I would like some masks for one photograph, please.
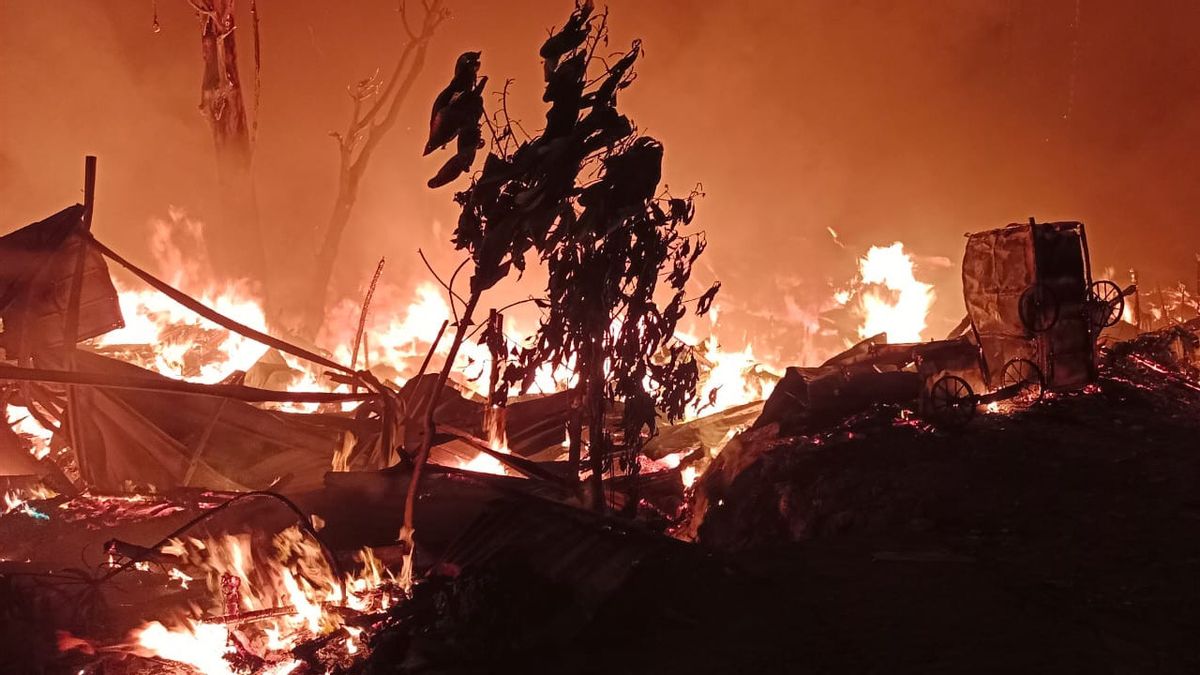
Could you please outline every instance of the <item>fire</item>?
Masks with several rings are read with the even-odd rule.
[[[489,406],[485,413],[484,426],[491,450],[498,453],[510,454],[505,429],[505,409],[498,406]],[[503,463],[495,457],[487,453],[480,452],[475,457],[468,461],[460,462],[460,468],[471,471],[499,475],[505,475],[507,471]]]
[[[120,302],[127,326],[94,340],[95,348],[112,352],[166,376],[202,382],[219,382],[237,371],[248,371],[267,351],[264,346],[213,325],[151,289],[138,289],[118,282]],[[443,323],[455,320],[443,290],[431,282],[422,282],[408,295],[394,285],[378,286],[360,344],[358,368],[367,365],[399,387],[417,371]],[[202,251],[203,224],[189,218],[182,210],[172,208],[167,219],[152,222],[152,251],[167,281],[231,318],[262,331],[267,330],[266,314],[253,286],[247,283],[213,283],[206,261],[184,253],[182,246]],[[758,364],[751,346],[727,352],[713,339],[680,334],[682,340],[697,347],[708,366],[705,391],[689,415],[693,417],[764,397],[768,389],[751,372]],[[360,308],[358,300],[347,298],[333,307],[317,340],[340,362],[349,363],[353,354]],[[469,340],[461,347],[454,372],[457,383],[471,393],[484,396],[490,388],[491,354],[484,345]],[[284,355],[291,377],[271,383],[281,389],[339,391],[346,388],[326,380],[319,369]],[[569,362],[553,371],[547,366],[536,373],[529,393],[549,393],[569,388],[574,376]],[[503,328],[509,344],[516,346],[526,343],[536,326],[521,327],[508,317]],[[490,457],[480,458],[474,468],[497,471],[499,462]],[[312,412],[318,407],[312,403],[280,406],[288,410]],[[436,356],[448,353],[450,340],[446,335],[434,350]],[[715,307],[708,317],[715,325],[717,313]]]
[[[698,395],[686,411],[685,420],[690,420],[750,402],[765,399],[780,377],[773,369],[763,365],[762,361],[755,356],[751,344],[739,350],[725,350],[713,335],[703,339],[680,331],[675,336],[685,343],[693,346],[694,352],[702,365],[702,379]],[[715,327],[717,314],[715,308],[710,314],[710,319]]]
[[[498,475],[505,475],[506,471],[504,465],[496,458],[486,453],[481,452],[469,460],[460,462],[459,467],[465,470],[481,473],[486,473]],[[508,454],[508,448],[493,448],[494,450]]]
[[[229,642],[229,630],[224,626],[188,621],[186,628],[169,629],[160,622],[154,621],[134,631],[133,638],[137,645],[148,654],[191,666],[204,675],[236,675],[226,657],[234,651]]]
[[[6,415],[12,429],[20,436],[30,443],[30,452],[36,459],[40,460],[50,455],[53,433],[40,425],[26,407],[8,404],[6,408]]]
[[[196,315],[153,289],[130,286],[117,277],[115,282],[126,327],[101,336],[94,341],[95,347],[119,350],[126,348],[121,356],[164,375],[202,382],[218,382],[237,370],[246,370],[262,357],[268,348],[249,339],[223,329]],[[266,317],[254,284],[244,281],[218,283],[204,254],[203,224],[189,218],[183,210],[172,207],[167,218],[151,221],[150,247],[166,282],[197,297],[200,301],[221,313],[258,330],[266,330]],[[149,347],[130,351],[129,347]]]
[[[94,345],[101,348],[135,345],[154,345],[149,357],[143,357],[140,364],[164,375],[209,383],[219,382],[236,370],[246,370],[261,358],[268,348],[248,339],[223,329],[192,313],[157,291],[133,289],[117,281],[119,301],[126,326],[97,338]],[[224,288],[207,289],[198,295],[201,302],[236,320],[259,330],[266,330],[266,320],[260,303],[242,287],[231,285]]]
[[[914,263],[899,241],[887,247],[872,246],[864,257],[859,259],[859,271],[863,287],[860,292],[862,323],[859,329],[859,336],[864,338],[885,332],[890,342],[921,342],[928,314],[934,299],[933,287],[916,279],[914,275]]]
[[[266,347],[209,323],[152,289],[139,289],[118,282],[118,291],[127,326],[96,339],[94,346],[166,376],[201,382],[218,382],[237,372],[250,370],[266,353]],[[415,375],[444,322],[454,322],[454,315],[441,287],[424,281],[409,294],[386,282],[377,288],[359,347],[358,367],[368,367],[397,387]],[[174,209],[167,220],[153,222],[152,250],[167,281],[235,320],[265,332],[267,323],[263,303],[248,283],[214,284],[203,260],[196,263],[180,249],[180,235],[201,251],[202,225]],[[705,338],[681,332],[677,337],[694,348],[703,372],[701,393],[687,411],[686,420],[766,397],[779,375],[762,368],[751,345],[729,350],[712,337]],[[339,362],[349,363],[354,352],[360,301],[348,298],[333,306],[318,340]],[[491,354],[486,346],[470,340],[461,346],[454,371],[455,381],[470,394],[485,397],[490,388]],[[330,382],[319,368],[283,354],[287,372],[273,375],[265,385],[291,391],[345,391],[348,387]],[[537,370],[529,393],[549,393],[566,389],[573,384],[572,362],[551,370],[548,366]],[[462,469],[504,475],[504,464],[486,452],[459,463]],[[510,346],[525,345],[537,326],[521,326],[507,316],[503,329]],[[317,404],[283,404],[275,407],[293,412],[316,412]],[[346,447],[330,459],[333,470],[346,470]],[[509,452],[502,432],[488,441],[495,452]],[[434,348],[434,357],[448,354],[450,339],[446,335]],[[49,432],[37,429],[40,446],[49,449]],[[717,322],[718,310],[715,306],[708,314],[710,332]]]
[[[3,496],[3,511],[0,511],[0,515],[5,515],[13,513],[21,513],[34,519],[47,520],[49,517],[28,503],[35,500],[43,500],[55,497],[57,493],[41,485],[26,488],[6,491]]]
[[[394,579],[368,548],[356,556],[362,568],[346,578],[336,578],[319,545],[294,526],[275,535],[269,542],[255,542],[250,534],[230,534],[204,539],[173,540],[162,552],[177,559],[179,566],[202,574],[212,598],[208,617],[199,608],[185,621],[174,626],[150,621],[130,635],[141,653],[185,664],[206,675],[243,672],[234,665],[244,660],[246,653],[267,664],[259,673],[287,673],[301,665],[290,657],[290,650],[305,640],[328,634],[344,626],[341,611],[374,612],[386,610],[392,603],[390,594]],[[345,653],[353,656],[365,651],[360,629],[346,626]],[[177,566],[168,571],[168,578],[185,585],[195,579]]]
[[[97,348],[118,351],[120,355],[167,376],[215,383],[238,371],[250,370],[266,353],[266,347],[206,322],[157,292],[119,285],[120,300],[127,325],[94,341]],[[456,319],[442,288],[429,281],[418,284],[410,294],[387,282],[377,287],[361,341],[355,333],[361,308],[357,299],[347,298],[332,308],[317,342],[342,363],[349,363],[358,339],[359,367],[368,367],[397,387],[415,375],[443,324]],[[913,261],[899,241],[889,246],[873,246],[859,261],[858,279],[851,290],[838,291],[832,301],[856,309],[862,322],[857,331],[863,336],[886,332],[892,341],[919,341],[934,297],[932,286],[915,279]],[[237,321],[265,331],[267,322],[263,306],[252,285],[245,283],[215,284],[205,262],[184,254],[179,239],[192,239],[193,250],[201,250],[202,225],[173,209],[167,219],[153,223],[152,249],[169,282]],[[729,350],[713,336],[720,309],[714,306],[708,314],[708,337],[681,331],[676,336],[691,346],[701,365],[701,388],[684,418],[693,419],[767,397],[779,376],[776,370],[764,366],[751,344]],[[484,396],[490,389],[491,354],[485,346],[470,340],[461,347],[454,371],[455,381],[470,394]],[[284,355],[286,373],[272,376],[267,385],[288,390],[346,391],[347,387],[329,381],[319,368]],[[546,367],[536,373],[532,393],[558,392],[571,386],[574,376],[569,362],[552,371]],[[467,470],[505,474],[504,464],[485,452],[459,464]],[[534,332],[535,325],[521,326],[507,316],[503,329],[510,345],[523,345]],[[49,434],[24,414],[22,429],[34,436],[39,453],[49,452]],[[495,452],[509,451],[502,433],[488,440]],[[317,404],[285,404],[283,410],[315,412]],[[449,352],[450,340],[447,335],[434,347],[435,357]],[[333,469],[345,468],[345,456],[332,459]],[[697,467],[682,468],[693,480]]]

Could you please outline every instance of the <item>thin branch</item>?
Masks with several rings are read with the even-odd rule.
[[[409,43],[417,46],[413,51],[413,63],[403,80],[393,95],[383,120],[372,124],[358,157],[349,168],[353,174],[361,173],[374,149],[394,123],[405,100],[423,66],[427,43],[436,28],[441,22],[442,18],[431,18],[427,16],[426,26],[417,42]],[[386,98],[389,87],[381,98],[381,102]]]
[[[350,365],[351,369],[357,369],[358,354],[364,338],[366,327],[366,322],[371,302],[384,267],[386,259],[381,257],[368,288],[361,307],[358,325],[352,351],[352,356]]]
[[[397,10],[399,14],[403,28],[411,40],[416,40],[417,36],[412,29],[408,19],[407,3],[403,1],[399,3]],[[429,10],[428,6],[426,6],[426,12],[430,11]]]
[[[513,302],[495,310],[497,312],[502,313],[511,308],[524,304],[545,299],[543,298],[536,298],[531,296],[531,297]],[[467,336],[468,339],[472,339],[488,324],[481,323],[473,329],[471,331]]]
[[[496,310],[496,311],[501,313],[513,307],[532,302],[536,302],[539,300],[545,300],[545,298],[541,298],[530,296],[530,297],[510,303]]]
[[[501,105],[501,111],[504,117],[505,123],[505,127],[508,131],[508,136],[512,136],[512,129],[514,124],[526,137],[527,142],[533,137],[523,128],[519,121],[514,121],[509,114],[507,106],[508,91],[514,80],[510,78],[506,80],[502,90],[499,94]]]
[[[421,42],[414,40],[406,44],[387,82],[370,110],[358,122],[355,130],[364,128],[374,119],[388,102],[392,92],[402,73],[409,59],[418,49]]]
[[[600,16],[600,24],[595,34],[595,37],[588,49],[587,63],[590,65],[590,63],[594,57],[595,51],[602,40],[606,46],[608,43],[608,33],[607,24],[609,12],[607,6]]]
[[[455,281],[457,276],[466,265],[471,259],[469,256],[462,261],[451,276],[449,283],[449,288],[453,288]],[[461,296],[458,296],[459,301],[462,302]]]
[[[457,312],[454,303],[456,299],[465,305],[467,303],[453,289],[452,285],[455,277],[453,275],[449,284],[443,281],[424,254],[422,249],[418,248],[418,253],[425,266],[438,282],[449,294],[450,304],[456,323],[458,318]],[[457,275],[458,271],[466,264],[466,260],[455,269],[454,275]]]

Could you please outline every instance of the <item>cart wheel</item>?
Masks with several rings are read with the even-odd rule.
[[[937,425],[949,428],[959,428],[967,424],[973,417],[976,411],[977,399],[970,385],[963,378],[953,375],[945,375],[936,381],[930,389],[929,396],[931,419]]]
[[[1048,331],[1057,321],[1060,309],[1058,299],[1052,290],[1043,284],[1037,283],[1026,289],[1020,296],[1018,310],[1020,318],[1026,329],[1034,333]]]
[[[1115,325],[1122,318],[1125,302],[1122,292],[1118,285],[1108,280],[1095,281],[1091,286],[1088,301],[1089,321],[1094,329],[1098,330]]]
[[[1019,358],[1013,358],[1006,363],[1001,374],[1001,388],[1019,386],[1017,393],[1010,399],[1013,405],[1020,407],[1027,407],[1042,400],[1046,384],[1044,376],[1036,363],[1027,359]]]

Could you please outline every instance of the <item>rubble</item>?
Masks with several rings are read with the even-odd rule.
[[[721,625],[721,612],[771,600],[752,589],[756,575],[730,561],[782,544],[879,540],[868,559],[878,565],[981,565],[1016,532],[1040,542],[1039,519],[1060,517],[1059,497],[1086,511],[1125,487],[1112,472],[1145,476],[1160,488],[1145,513],[1185,508],[1186,482],[1162,470],[1163,461],[1188,468],[1195,460],[1177,450],[1198,430],[1200,341],[1195,320],[1120,340],[1097,339],[1125,290],[1102,302],[1084,293],[1078,322],[1057,317],[1045,331],[1030,328],[1030,295],[1001,284],[976,291],[1002,300],[973,307],[950,339],[891,345],[882,334],[863,340],[816,367],[789,367],[765,401],[749,401],[658,429],[625,475],[615,469],[630,461],[615,448],[601,486],[610,517],[587,512],[595,496],[570,476],[563,439],[574,405],[571,391],[509,398],[502,406],[462,389],[429,373],[396,386],[223,316],[89,239],[89,246],[215,324],[270,346],[253,366],[212,385],[173,379],[116,358],[139,358],[136,345],[66,352],[50,343],[73,331],[52,329],[68,317],[28,302],[4,305],[6,338],[24,357],[0,365],[9,413],[22,410],[51,431],[31,438],[15,417],[0,439],[7,497],[0,523],[0,579],[11,609],[3,617],[6,640],[30,641],[29,664],[52,662],[87,672],[158,672],[158,656],[215,672],[326,668],[371,673],[389,662],[405,672],[545,661],[571,672],[593,635],[631,635],[617,627],[651,621]],[[423,581],[411,591],[390,575],[411,553],[397,542],[413,465],[401,450],[422,444],[421,402],[438,400],[429,475],[416,496],[414,571]],[[105,284],[104,257],[88,257],[80,296],[91,304],[75,330],[79,337],[121,322]],[[297,372],[289,356],[323,365],[340,391],[284,391]],[[1082,334],[1098,369],[1067,367],[1050,358]],[[47,298],[31,267],[7,280],[8,298]],[[1005,228],[997,238],[1083,232],[1078,224]],[[193,363],[202,363],[219,338],[200,329]],[[79,248],[60,236],[37,255],[54,257]],[[21,236],[80,217],[84,211],[68,209]],[[496,474],[467,470],[482,456],[494,461]],[[651,645],[640,645],[649,662],[669,658]],[[898,535],[923,540],[919,549],[895,546]],[[1088,273],[1075,270],[1071,287],[1090,288]],[[1065,480],[1076,491],[1065,496],[1051,478]],[[608,414],[615,430],[623,413],[618,404]],[[53,639],[34,628],[49,625],[61,632]],[[85,567],[70,568],[82,547]],[[277,505],[244,503],[257,495]],[[29,324],[30,311],[51,319]],[[278,406],[313,405],[302,413]],[[1087,474],[1085,484],[1063,472]]]

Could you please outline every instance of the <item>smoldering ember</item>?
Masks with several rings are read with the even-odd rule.
[[[180,0],[64,4],[14,0],[0,4],[0,412],[0,672],[103,674],[1200,672],[1200,248],[1197,134],[1200,7],[1096,1],[797,3],[393,0],[352,3]]]

